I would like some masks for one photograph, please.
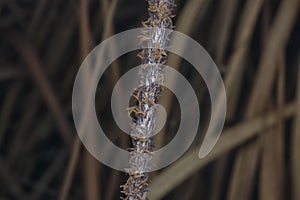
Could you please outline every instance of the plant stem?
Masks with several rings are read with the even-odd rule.
[[[128,200],[146,200],[147,199],[148,184],[149,176],[147,172],[151,167],[151,163],[153,144],[152,140],[155,124],[155,106],[162,91],[163,75],[164,77],[162,65],[166,63],[167,52],[162,48],[166,46],[168,39],[168,33],[162,29],[173,29],[172,16],[172,12],[175,5],[173,0],[148,0],[149,19],[142,23],[144,27],[152,27],[158,29],[142,32],[141,43],[146,44],[146,47],[138,55],[142,61],[142,66],[140,70],[141,77],[140,82],[140,86],[137,88],[132,96],[133,102],[128,109],[132,122],[132,128],[131,135],[133,147],[131,150],[131,157],[129,162],[130,168],[126,170],[129,176],[127,182],[121,186],[122,192],[125,196],[123,199]]]

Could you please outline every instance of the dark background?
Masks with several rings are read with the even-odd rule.
[[[151,200],[160,199],[250,200],[255,199],[265,200],[300,199],[300,50],[300,35],[299,0],[178,0],[175,12],[174,24],[177,30],[189,35],[203,46],[209,53],[219,68],[224,79],[228,98],[226,124],[220,140],[208,157],[200,160],[197,155],[210,118],[210,102],[206,87],[200,75],[188,63],[171,54],[168,64],[178,70],[189,80],[197,95],[201,108],[201,119],[198,137],[183,157],[163,170],[150,174],[151,180],[149,196]],[[122,31],[141,26],[141,21],[147,19],[147,1],[119,0],[39,0],[0,0],[0,199],[84,199],[91,200],[106,199],[119,199],[121,184],[125,183],[127,175],[105,166],[92,158],[78,140],[71,113],[71,99],[73,83],[80,64],[89,51],[106,38]],[[130,140],[128,135],[120,131],[112,118],[110,108],[110,97],[112,89],[118,78],[132,67],[140,63],[134,51],[121,57],[111,65],[100,81],[96,98],[96,107],[100,122],[109,138],[117,145],[123,148],[130,148]],[[160,103],[166,106],[169,113],[165,129],[154,138],[157,149],[168,143],[176,133],[180,117],[178,101],[166,89]]]

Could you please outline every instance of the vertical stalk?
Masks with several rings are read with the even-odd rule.
[[[131,135],[133,147],[131,150],[131,157],[129,162],[130,166],[126,171],[129,176],[127,182],[121,186],[124,197],[125,200],[146,200],[147,199],[148,184],[149,176],[147,172],[151,167],[151,162],[153,145],[152,138],[155,125],[155,106],[162,91],[163,76],[163,70],[162,65],[166,63],[167,52],[162,48],[166,46],[168,39],[168,33],[162,29],[164,28],[173,29],[172,16],[173,18],[172,12],[175,5],[173,0],[148,0],[148,5],[149,17],[146,21],[142,23],[144,27],[152,27],[157,29],[143,32],[141,38],[142,44],[145,44],[145,48],[138,54],[142,61],[142,66],[140,70],[140,86],[137,88],[132,96],[133,102],[128,109],[129,115],[132,120],[132,128]]]

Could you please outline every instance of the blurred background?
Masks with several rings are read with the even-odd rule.
[[[300,36],[299,0],[176,0],[174,24],[177,30],[190,36],[202,45],[209,53],[221,71],[225,84],[227,95],[227,114],[225,127],[220,139],[211,153],[203,159],[198,159],[197,155],[210,119],[210,102],[208,92],[202,78],[191,65],[177,56],[170,54],[168,64],[178,70],[189,80],[197,95],[201,111],[201,120],[196,140],[186,153],[178,160],[164,169],[150,174],[151,179],[149,195],[150,200],[166,199],[249,200],[263,200],[300,199]],[[0,200],[23,199],[68,199],[105,200],[120,199],[120,185],[126,183],[127,175],[105,166],[94,159],[81,144],[77,136],[71,113],[71,101],[72,89],[76,74],[82,61],[92,48],[110,36],[129,29],[141,27],[141,22],[148,17],[146,1],[128,0],[61,0],[0,0],[0,196]],[[117,127],[110,110],[110,96],[114,85],[122,74],[141,62],[136,56],[137,52],[131,52],[117,59],[105,72],[98,85],[96,100],[96,108],[100,123],[108,137],[117,145],[125,149],[131,147],[130,138]],[[157,148],[164,146],[175,136],[180,120],[179,104],[173,94],[166,89],[160,103],[166,107],[169,114],[164,129],[154,138]]]

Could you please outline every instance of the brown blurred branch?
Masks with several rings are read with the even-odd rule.
[[[98,175],[97,161],[85,150],[85,159],[84,161],[85,165],[83,174],[85,183],[84,185],[86,190],[86,199],[90,200],[93,199],[99,199],[99,193],[100,187],[97,179]],[[80,23],[80,31],[81,53],[81,60],[83,60],[90,50],[92,41],[91,38],[91,34],[89,24],[89,1],[81,0],[80,3],[79,19]],[[78,162],[81,143],[77,136],[72,149],[70,160],[68,164],[66,175],[63,182],[59,197],[62,200],[67,198],[73,179],[74,173]],[[89,79],[91,72],[85,67],[85,79]],[[86,86],[83,87],[86,88]]]
[[[263,130],[277,123],[277,115],[278,111],[274,111],[266,115],[260,116],[250,120],[248,120],[230,128],[225,129],[222,134],[218,142],[214,148],[206,158],[198,159],[199,147],[194,148],[183,156],[171,166],[160,174],[156,178],[152,180],[150,188],[149,198],[152,200],[157,200],[162,198],[169,192],[179,184],[191,176],[197,171],[201,169],[209,163],[219,157],[225,154],[231,150],[241,145],[259,134],[263,134]],[[289,118],[295,115],[296,111],[295,110],[297,106],[295,102],[286,106],[284,112],[284,117]]]
[[[291,168],[292,176],[292,200],[296,200],[300,199],[300,189],[299,191],[300,185],[300,170],[299,172],[300,166],[300,59],[298,59],[298,82],[296,94],[296,98],[297,104],[296,111],[297,113],[294,120],[294,129],[293,129],[291,150],[292,158],[292,164]]]
[[[86,152],[85,157],[85,173],[86,177],[85,178],[87,199],[100,199],[100,193],[99,195],[100,186],[97,178],[99,173],[97,166],[98,162]],[[80,13],[82,17],[80,19],[80,33],[82,50],[81,55],[82,55],[82,59],[88,54],[91,47],[91,34],[89,26],[88,13],[88,1],[82,0],[80,6]],[[71,157],[67,168],[67,172],[60,193],[59,199],[63,200],[66,199],[68,193],[72,182],[77,162],[78,162],[81,144],[79,138],[77,138],[72,149]],[[115,0],[111,3],[110,7],[104,28],[106,31],[102,37],[103,40],[107,37],[109,33],[112,33],[112,22],[113,16],[117,2],[117,0]],[[92,72],[85,70],[85,78],[87,79],[91,78]],[[113,69],[118,70],[117,65]],[[116,75],[117,73],[113,73]],[[83,87],[86,88],[86,86]]]
[[[0,117],[0,148],[2,145],[2,143],[4,136],[9,124],[10,124],[11,116],[13,112],[15,102],[16,102],[19,92],[21,88],[21,84],[18,82],[16,83],[10,87],[10,89],[6,95],[6,96],[3,103],[2,102]]]
[[[13,176],[9,170],[5,165],[5,164],[4,160],[0,157],[0,180],[2,180],[7,184],[1,184],[1,186],[3,186],[7,188],[8,191],[9,189],[10,194],[18,199],[22,199],[25,195],[25,193],[22,188],[16,180],[15,176],[14,178]]]
[[[230,71],[226,75],[226,80],[225,84],[229,86],[225,88],[228,100],[227,113],[227,117],[226,115],[227,120],[231,121],[234,117],[236,113],[236,110],[238,106],[238,101],[240,93],[245,67],[244,63],[248,55],[247,55],[250,44],[251,38],[263,3],[263,0],[249,0],[246,4],[237,28],[236,35],[237,39],[235,40],[233,45],[234,49],[233,53],[230,57],[228,65]]]
[[[262,150],[262,162],[260,168],[259,191],[259,195],[260,199],[265,200],[280,200],[284,198],[285,186],[284,184],[285,180],[284,163],[284,146],[285,142],[284,137],[284,124],[285,120],[283,115],[284,105],[284,100],[285,96],[284,94],[285,72],[286,67],[285,62],[284,52],[280,52],[277,65],[278,69],[277,92],[277,107],[278,111],[277,116],[277,123],[271,129],[266,132],[266,138],[264,138],[265,142]]]
[[[88,151],[85,151],[84,156],[84,164],[83,173],[85,192],[85,199],[90,200],[100,200],[100,192],[101,188],[99,182],[99,164],[97,160],[91,155],[90,155]],[[91,32],[89,24],[89,2],[91,1],[85,0],[81,0],[80,3],[80,15],[79,19],[80,23],[80,34],[81,50],[81,54],[82,60],[87,56],[90,51],[92,44]],[[86,71],[90,68],[86,68],[84,74],[85,72],[85,77],[88,81],[89,80],[92,72],[88,71]],[[87,89],[87,86],[82,87],[86,89]],[[83,80],[83,82],[88,82],[85,80]]]
[[[247,109],[246,116],[247,119],[257,116],[266,110],[265,108],[270,97],[275,77],[276,67],[275,62],[280,50],[284,49],[296,18],[298,12],[299,0],[285,0],[287,1],[282,1],[271,28],[258,68],[257,76],[254,82],[254,85]],[[244,147],[238,154],[235,164],[228,197],[229,200],[244,199],[251,199],[251,193],[256,170],[257,168],[258,159],[261,147],[261,142],[262,138],[258,138],[257,141]]]
[[[49,184],[54,178],[58,173],[62,167],[67,156],[67,152],[66,149],[63,149],[59,151],[56,158],[55,159],[50,165],[47,170],[40,179],[39,179],[36,184],[38,186],[34,188],[36,188],[28,198],[28,199],[33,200],[37,200],[41,199],[43,194],[45,193],[48,188]]]
[[[43,96],[56,121],[58,127],[63,138],[68,145],[71,145],[73,141],[73,131],[70,124],[66,119],[62,108],[54,92],[51,87],[51,85],[48,80],[46,75],[43,70],[45,68],[39,58],[36,52],[24,35],[14,31],[7,32],[2,30],[1,35],[14,45],[27,64],[28,68]]]

